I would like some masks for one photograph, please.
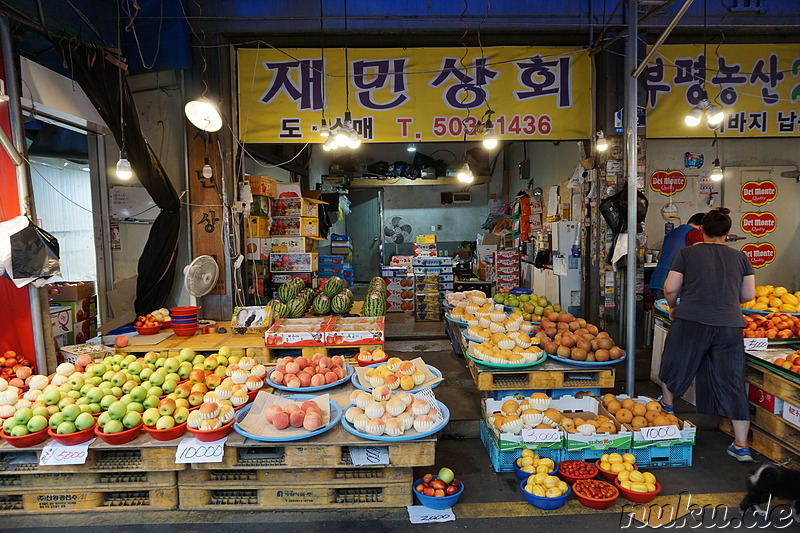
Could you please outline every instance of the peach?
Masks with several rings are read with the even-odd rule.
[[[315,375],[311,377],[311,381],[310,383],[312,387],[317,387],[322,386],[326,384],[326,381],[324,376],[320,374],[315,374]]]
[[[300,370],[302,370],[309,366],[309,361],[307,358],[303,357],[299,357],[296,362],[298,365]]]
[[[302,387],[302,383],[298,377],[296,376],[290,376],[286,379],[285,380],[284,385],[289,388],[300,388]]]
[[[276,369],[270,376],[270,380],[277,384],[282,384],[284,379],[284,374],[283,372]]]
[[[32,372],[31,368],[23,366],[19,366],[16,371],[16,375],[19,379],[24,380],[31,376]],[[81,354],[84,355],[86,354]]]
[[[93,362],[91,356],[88,354],[80,354],[77,358],[77,364],[81,366],[85,367],[92,363]]]
[[[314,412],[309,412],[306,416],[303,422],[303,427],[309,431],[313,431],[319,429],[322,425],[322,417],[320,413]]]
[[[285,371],[286,369],[284,364],[278,364],[277,366],[276,364],[275,370],[280,372],[284,374],[286,373]]]
[[[284,365],[291,362],[294,362],[294,358],[293,358],[289,356],[284,356],[279,362],[279,364],[284,364]]]
[[[292,403],[284,407],[283,411],[290,415],[294,412],[295,412],[302,409],[296,404]]]
[[[277,430],[282,430],[288,427],[290,422],[290,416],[285,412],[281,411],[274,416],[272,423]]]
[[[305,411],[299,409],[290,414],[290,425],[295,428],[303,427],[303,423],[305,416]]]
[[[342,356],[334,356],[330,359],[334,365],[344,366],[345,362]]]
[[[318,404],[313,400],[306,400],[308,401],[304,401],[301,405],[302,410],[306,411],[311,407],[318,407]]]
[[[313,377],[313,376],[317,374],[315,367],[311,366],[307,366],[299,373],[302,374],[306,374]]]
[[[325,378],[326,384],[330,384],[335,382],[339,380],[340,379],[334,372],[330,371],[325,374]]]
[[[323,353],[317,352],[312,355],[311,359],[314,364],[318,364],[319,360],[325,355],[321,354]]]
[[[272,423],[274,419],[277,414],[282,412],[282,409],[277,404],[273,404],[268,406],[265,410],[265,418],[267,422]]]
[[[295,362],[291,362],[286,364],[286,373],[289,374],[296,374],[301,371],[300,370],[299,364]]]
[[[322,410],[319,406],[313,405],[315,406],[309,407],[306,411],[306,416],[307,416],[312,413],[317,413],[322,414]]]
[[[345,371],[342,367],[338,366],[333,366],[332,370],[336,375],[338,379],[344,379],[346,375]]]
[[[301,387],[309,387],[311,384],[312,376],[304,372],[301,372],[298,376],[300,383]]]
[[[321,358],[319,362],[319,366],[322,368],[328,368],[333,367],[332,362],[330,357],[325,356]]]

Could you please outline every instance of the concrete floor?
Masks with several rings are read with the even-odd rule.
[[[387,318],[388,337],[405,339],[386,342],[387,352],[404,357],[419,356],[443,371],[447,379],[434,392],[451,410],[451,422],[437,445],[435,466],[414,469],[418,477],[427,472],[436,472],[442,466],[450,466],[465,483],[466,490],[455,510],[457,522],[416,526],[427,531],[452,531],[456,528],[471,531],[491,529],[507,532],[538,530],[543,532],[587,530],[596,533],[635,528],[623,512],[621,497],[614,507],[600,512],[586,508],[573,498],[561,509],[547,512],[538,510],[524,502],[515,473],[494,473],[487,453],[477,437],[480,396],[462,359],[455,355],[444,337],[443,323],[415,323],[410,315],[390,314]],[[293,531],[316,532],[362,531],[405,532],[411,527],[405,509],[383,511],[267,512],[198,512],[176,511],[152,512],[110,512],[90,514],[45,515],[30,517],[9,516],[0,519],[0,530],[55,531],[72,533],[117,532],[220,532]],[[730,438],[717,430],[714,417],[696,417],[690,404],[680,403],[677,408],[680,417],[693,419],[699,426],[692,467],[656,470],[657,475],[664,488],[658,502],[677,504],[680,493],[690,494],[696,504],[721,507],[716,516],[704,513],[701,520],[688,521],[684,528],[730,531],[742,529],[735,521],[741,518],[736,506],[743,496],[746,476],[754,466],[738,463],[724,453]],[[643,349],[637,367],[637,394],[656,395],[658,390],[649,380],[649,352]],[[624,383],[624,369],[619,367],[617,375],[618,393]],[[779,530],[772,525],[761,530]]]

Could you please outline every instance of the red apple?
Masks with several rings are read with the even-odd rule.
[[[447,496],[451,496],[459,491],[459,488],[452,485],[451,485],[446,488],[445,493]]]
[[[423,493],[423,492],[425,488],[424,484],[420,483],[415,488],[415,490],[419,493]]]
[[[425,474],[422,479],[423,483],[430,483],[433,479],[433,475],[429,473],[427,474]]]
[[[433,497],[434,495],[434,489],[430,487],[426,487],[423,492],[426,496]]]
[[[442,489],[436,489],[434,493],[434,496],[437,497],[444,497],[445,495],[445,491]]]

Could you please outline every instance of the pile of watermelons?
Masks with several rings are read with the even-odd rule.
[[[304,281],[300,278],[293,278],[279,287],[277,291],[277,297],[268,304],[272,306],[276,318],[298,318],[302,317],[311,310],[315,315],[322,316],[331,314],[346,315],[351,311],[354,301],[353,293],[345,287],[345,282],[340,278],[335,276],[325,280],[318,292],[306,287]],[[365,300],[363,310],[364,316],[378,316],[385,315],[387,294],[385,281],[380,277],[376,277],[371,280]]]

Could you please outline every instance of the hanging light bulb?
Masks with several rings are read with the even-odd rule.
[[[703,113],[703,110],[699,107],[693,107],[689,112],[684,119],[686,126],[694,127],[700,124]]]
[[[406,148],[407,151],[410,152],[416,152],[416,145],[413,143],[409,143]]]
[[[117,177],[122,180],[126,180],[130,179],[133,175],[132,168],[127,158],[125,151],[120,151],[120,157],[116,165],[116,169],[115,169]]]
[[[474,181],[474,176],[470,168],[468,163],[465,161],[463,165],[459,170],[457,176],[458,181],[465,183],[470,183]]]
[[[597,135],[596,147],[597,151],[601,152],[605,152],[608,148],[608,144],[606,139],[605,139],[603,130],[599,130],[596,135]]]
[[[721,124],[724,119],[724,111],[720,108],[714,105],[710,104],[706,110],[705,109],[706,118],[708,125],[716,127]]]
[[[331,132],[329,126],[328,126],[325,118],[322,118],[321,123],[321,125],[319,133],[322,138],[328,138]]]
[[[205,157],[204,161],[204,165],[202,168],[202,176],[207,179],[211,178],[213,174],[213,171],[208,157]]]
[[[724,176],[723,171],[720,165],[720,161],[718,158],[713,161],[714,167],[709,177],[711,181],[718,182],[722,180]]]
[[[201,97],[186,104],[184,110],[189,121],[198,128],[204,131],[211,132],[218,131],[222,126],[222,119],[216,104],[207,98]]]
[[[489,118],[485,124],[482,143],[485,149],[492,149],[497,147],[499,140],[492,122]]]

